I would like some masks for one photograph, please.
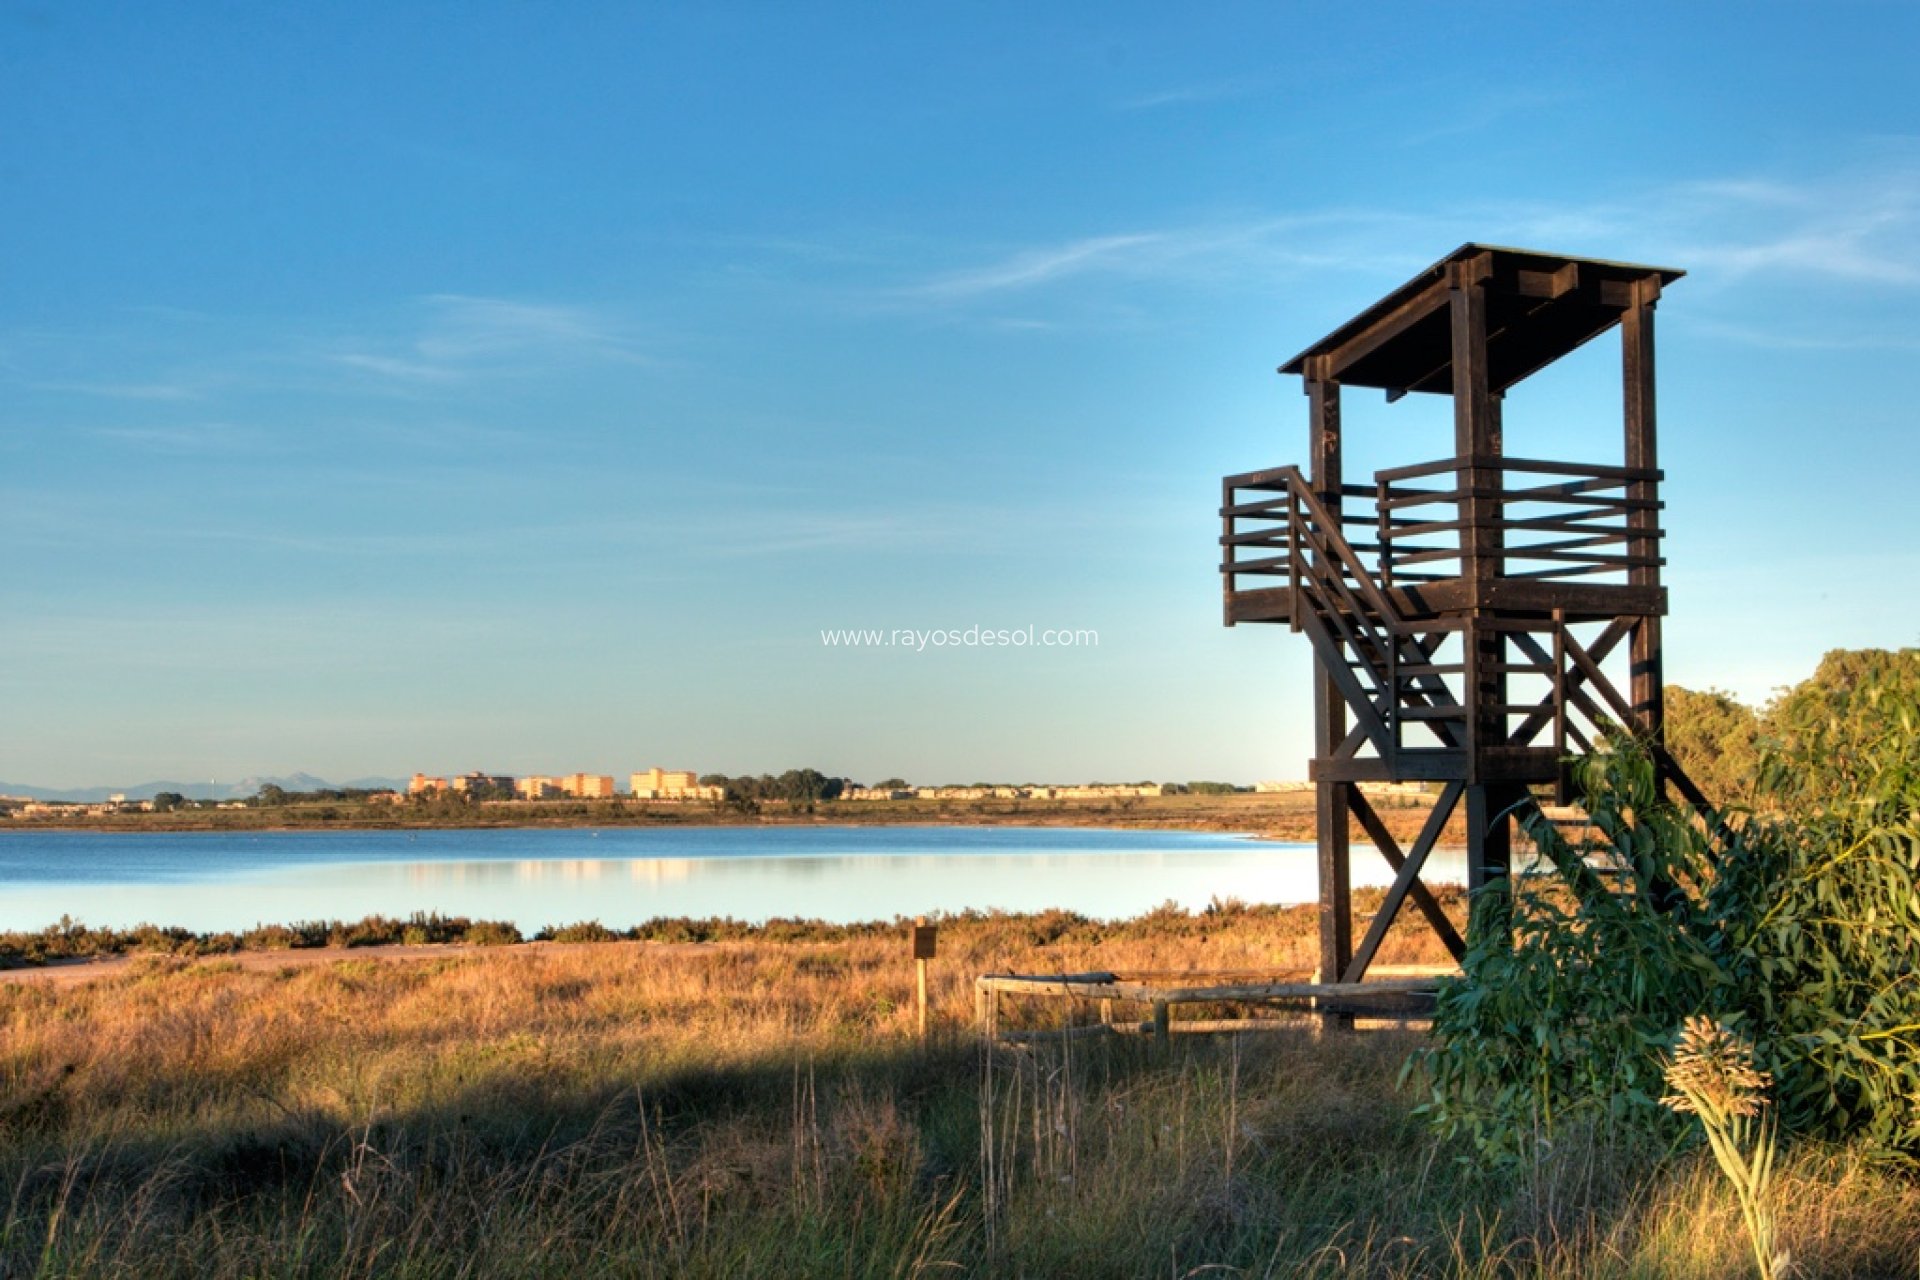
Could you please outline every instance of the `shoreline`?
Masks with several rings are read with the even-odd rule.
[[[0,821],[0,839],[8,832],[167,833],[273,833],[323,830],[355,831],[816,826],[896,826],[941,827],[986,826],[1059,827],[1235,833],[1270,840],[1312,842],[1316,837],[1316,814],[1310,791],[1216,796],[1139,797],[1123,801],[959,801],[827,802],[799,808],[773,801],[755,810],[623,802],[573,803],[486,802],[476,806],[395,812],[393,806],[335,803],[256,809],[108,814],[82,820],[29,818]],[[1381,821],[1397,841],[1416,837],[1430,809],[1430,799],[1376,805]],[[1461,814],[1455,814],[1441,838],[1449,843],[1464,837]],[[1366,839],[1358,822],[1349,824],[1354,839]]]
[[[666,957],[706,955],[732,948],[813,949],[872,944],[891,946],[905,938],[911,922],[903,916],[839,922],[796,917],[749,921],[726,917],[654,917],[623,930],[588,921],[526,933],[507,921],[421,914],[405,919],[375,914],[356,921],[332,920],[257,925],[246,931],[205,931],[147,924],[130,928],[54,926],[35,931],[0,931],[0,989],[25,983],[61,988],[103,977],[200,966],[272,973],[339,962],[445,960],[491,955],[525,957],[636,953]],[[1021,936],[1158,939],[1165,942],[1245,929],[1275,937],[1307,937],[1317,930],[1318,908],[1312,903],[1254,903],[1231,899],[1191,910],[1152,909],[1106,917],[1057,908],[1038,910],[968,910],[930,917],[948,938],[941,958],[992,964],[963,940],[981,932],[1008,931]],[[1435,887],[1457,927],[1465,927],[1465,892],[1455,884]],[[1384,887],[1355,890],[1356,922],[1370,917],[1386,900]],[[1407,934],[1413,922],[1400,921],[1395,931]]]

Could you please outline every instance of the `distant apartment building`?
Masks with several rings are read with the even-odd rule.
[[[702,786],[698,781],[696,772],[689,770],[663,770],[655,766],[644,773],[634,772],[630,778],[630,789],[636,800],[691,801],[724,799],[724,788],[712,785]]]
[[[558,797],[563,794],[558,779],[545,776],[520,777],[514,784],[515,793],[519,798],[527,800],[538,800]]]
[[[612,776],[577,773],[560,777],[554,780],[562,794],[573,798],[594,799],[607,799],[615,796],[615,784]]]
[[[1137,784],[1093,784],[1036,786],[1024,789],[1027,797],[1043,799],[1097,799],[1160,796],[1168,793],[1168,785],[1156,783]]]
[[[407,792],[410,797],[430,792],[443,792],[449,789],[448,779],[441,777],[430,777],[417,772],[409,781]]]
[[[1377,781],[1357,783],[1357,787],[1364,794],[1369,796],[1395,798],[1412,800],[1426,797],[1429,793],[1424,783],[1416,781],[1404,781],[1398,782]]]
[[[493,791],[506,792],[514,790],[515,778],[507,775],[489,775],[476,771],[451,779],[451,789],[457,792],[464,793],[476,791]]]
[[[869,789],[858,789],[846,794],[847,798],[866,800],[911,798],[945,800],[1020,799],[1100,799],[1157,796],[1168,794],[1167,784],[1144,783],[1138,784],[1026,785],[1017,786],[995,785],[966,786],[918,787],[902,791],[880,792]]]
[[[906,800],[915,798],[916,790],[912,788],[885,788],[851,787],[843,790],[839,798],[843,800],[862,801],[885,801]]]
[[[1425,784],[1418,782],[1361,782],[1356,785],[1362,793],[1372,796],[1416,799],[1427,795]],[[1282,781],[1271,780],[1255,782],[1254,792],[1264,794],[1285,794],[1313,791],[1315,784],[1310,781]]]

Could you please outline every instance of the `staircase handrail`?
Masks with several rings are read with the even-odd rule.
[[[1297,512],[1290,514],[1290,524],[1296,527],[1316,552],[1339,562],[1368,605],[1380,619],[1391,636],[1406,634],[1404,621],[1388,596],[1340,530],[1340,524],[1330,513],[1297,467],[1289,466],[1254,474],[1270,480],[1284,479],[1290,505],[1304,510],[1308,520],[1299,520]],[[1291,586],[1298,592],[1299,565],[1297,554],[1290,566]]]

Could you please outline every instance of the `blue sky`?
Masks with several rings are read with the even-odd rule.
[[[1273,367],[1462,241],[1477,240],[1686,268],[1660,307],[1662,461],[1669,473],[1669,678],[1762,699],[1834,647],[1920,643],[1912,369],[1920,355],[1920,6],[1533,5],[583,6],[346,4],[277,11],[242,5],[0,7],[0,723],[0,779],[57,786],[308,770],[332,778],[431,771],[822,770],[923,780],[1301,777],[1310,715],[1306,643],[1280,629],[1219,627],[1215,510],[1222,473],[1303,460],[1304,399]],[[1612,462],[1618,453],[1616,345],[1598,344],[1514,394],[1507,417],[1512,452]],[[1095,628],[1097,649],[912,652],[824,649],[822,627]],[[1445,405],[1352,395],[1350,471],[1446,454]]]

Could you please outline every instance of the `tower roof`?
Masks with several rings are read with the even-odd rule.
[[[1454,251],[1280,367],[1282,373],[1308,375],[1346,385],[1381,388],[1392,394],[1420,391],[1448,394],[1452,391],[1452,344],[1449,304],[1455,282],[1478,282],[1485,288],[1489,390],[1499,393],[1613,326],[1636,300],[1655,301],[1662,287],[1682,277],[1680,270],[1469,243]]]

